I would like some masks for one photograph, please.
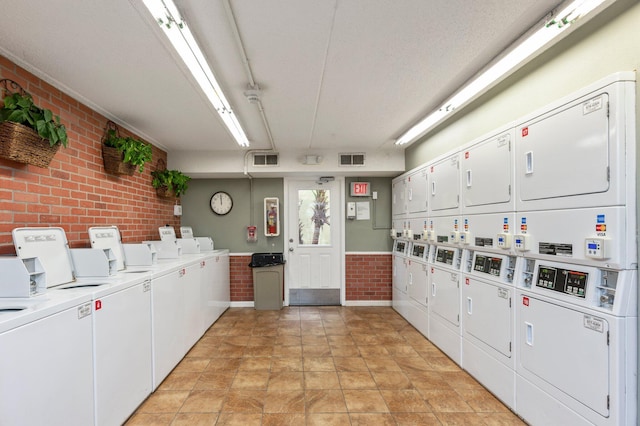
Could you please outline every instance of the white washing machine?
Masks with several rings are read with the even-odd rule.
[[[92,301],[92,312],[94,375],[95,423],[99,425],[117,424],[124,422],[151,391],[152,381],[151,354],[151,320],[150,273],[144,273],[75,278],[74,271],[78,266],[69,261],[74,257],[70,252],[64,231],[60,228],[15,228],[13,232],[14,244],[19,257],[38,257],[46,271],[50,294],[61,293],[88,296]],[[85,249],[100,253],[102,249]],[[58,281],[49,280],[51,276],[58,277]]]
[[[429,245],[424,242],[415,241],[411,243],[407,264],[407,294],[408,298],[407,309],[407,320],[421,333],[428,338],[429,334],[428,295],[428,274],[427,259],[429,251]]]
[[[60,293],[42,295],[28,299],[0,299],[0,425],[73,425],[84,426],[94,424],[94,395],[91,298],[85,295],[72,295]]]
[[[511,408],[515,409],[515,398],[514,313],[513,300],[515,296],[514,279],[517,263],[517,256],[479,251],[469,251],[467,261],[464,266],[462,293],[462,367],[477,379],[490,391]]]

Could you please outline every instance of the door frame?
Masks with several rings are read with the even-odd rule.
[[[339,193],[339,203],[338,208],[332,211],[337,211],[339,220],[341,224],[338,246],[339,251],[340,279],[340,302],[341,306],[345,306],[346,298],[346,273],[345,268],[346,262],[345,253],[346,247],[345,238],[346,212],[345,177],[335,177],[335,182],[338,183]],[[317,182],[319,178],[311,177],[284,177],[283,182],[284,195],[281,209],[284,213],[283,217],[285,225],[284,228],[284,251],[285,259],[288,259],[289,251],[289,240],[291,237],[289,231],[290,227],[289,225],[293,219],[289,217],[289,190],[292,183],[302,181],[310,181]],[[284,306],[289,306],[289,284],[291,281],[290,268],[285,267],[284,292]]]

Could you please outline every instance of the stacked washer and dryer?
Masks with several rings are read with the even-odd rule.
[[[625,425],[637,422],[637,293],[635,73],[614,74],[393,180],[393,227],[404,227],[391,235],[407,244],[405,257],[410,258],[413,246],[425,246],[427,256],[426,279],[428,283],[426,314],[419,318],[408,309],[398,310],[416,328],[531,425]],[[423,225],[408,210],[409,199],[417,197],[409,191],[409,178],[426,169],[426,208],[421,212]],[[394,298],[403,278],[407,289],[409,273],[396,274],[394,261]],[[405,295],[403,307],[411,298]]]

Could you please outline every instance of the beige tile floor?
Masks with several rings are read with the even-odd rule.
[[[129,420],[128,425],[348,425],[523,425],[522,421],[390,308],[356,307],[291,307],[278,311],[258,311],[248,308],[230,308],[207,332],[153,394],[143,403]]]

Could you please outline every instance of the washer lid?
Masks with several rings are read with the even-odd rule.
[[[180,229],[181,237],[184,238],[194,238],[193,232],[191,226],[181,226]]]
[[[117,271],[125,270],[124,253],[121,240],[121,235],[117,226],[108,226],[106,227],[90,227],[88,231],[92,248],[111,249],[116,261]]]
[[[62,284],[74,281],[73,269],[68,242],[64,230],[58,227],[33,227],[31,228],[17,228],[13,229],[12,234],[14,244],[17,255],[22,259],[27,258],[38,257],[46,274],[46,282],[47,287],[53,287]]]
[[[176,236],[174,228],[170,226],[164,226],[158,228],[161,241],[174,241],[176,240]]]

